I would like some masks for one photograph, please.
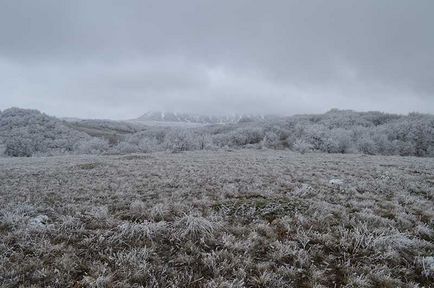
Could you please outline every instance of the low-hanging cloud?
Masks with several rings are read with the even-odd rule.
[[[413,111],[434,112],[434,26],[430,13],[434,7],[432,1],[275,1],[83,1],[64,1],[44,0],[38,1],[2,1],[0,12],[0,109],[15,106],[37,108],[54,115],[99,118],[133,118],[149,110],[159,110],[217,114],[238,113],[271,113],[288,114],[326,111],[332,107],[405,113]]]

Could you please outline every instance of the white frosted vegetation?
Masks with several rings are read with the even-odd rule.
[[[261,150],[238,150],[233,152],[201,151],[178,153],[154,153],[119,156],[62,156],[34,158],[1,158],[0,165],[0,278],[3,287],[29,286],[146,287],[429,287],[433,283],[434,217],[433,196],[434,163],[432,158],[394,157],[309,153],[304,155],[287,151]],[[329,183],[341,179],[341,184]]]
[[[289,117],[242,118],[237,122],[223,124],[201,125],[195,128],[151,126],[104,120],[89,120],[63,121],[36,111],[13,108],[0,113],[0,150],[4,155],[17,157],[68,154],[122,154],[145,153],[160,151],[183,152],[183,151],[250,148],[261,149],[292,150],[303,154],[309,152],[344,153],[360,153],[372,155],[392,155],[430,157],[434,156],[434,116],[414,113],[405,116],[375,112],[361,112],[332,110],[324,114],[314,115],[300,115]]]

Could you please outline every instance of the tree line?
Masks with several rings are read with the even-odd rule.
[[[143,126],[131,126],[121,122],[106,122],[99,120],[86,120],[87,125],[91,126],[94,131],[100,129],[105,131],[110,128],[110,133],[100,133],[92,136],[59,119],[34,110],[11,108],[0,113],[0,142],[3,147],[3,155],[18,157],[25,156],[68,154],[111,154],[144,153],[159,151],[179,152],[192,150],[229,149],[249,148],[256,149],[287,149],[303,153],[314,152],[337,153],[360,153],[374,155],[392,155],[430,157],[434,157],[434,116],[429,114],[411,113],[407,115],[401,115],[378,112],[359,112],[333,109],[323,114],[265,118],[261,120],[244,118],[237,123],[217,124],[191,128]]]

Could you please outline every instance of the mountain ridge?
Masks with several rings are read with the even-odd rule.
[[[139,121],[147,121],[170,122],[184,122],[189,123],[212,124],[224,124],[253,121],[262,120],[272,118],[276,118],[277,116],[254,114],[239,114],[217,115],[210,115],[191,113],[165,112],[161,111],[150,111],[145,113],[139,117],[132,120]]]

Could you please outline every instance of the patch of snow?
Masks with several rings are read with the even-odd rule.
[[[329,183],[335,185],[343,185],[344,183],[344,181],[340,179],[333,179],[329,180]]]
[[[48,218],[49,220],[48,216],[44,215],[39,215],[35,217],[30,219],[29,225],[34,228],[43,227],[45,227],[47,224]]]

